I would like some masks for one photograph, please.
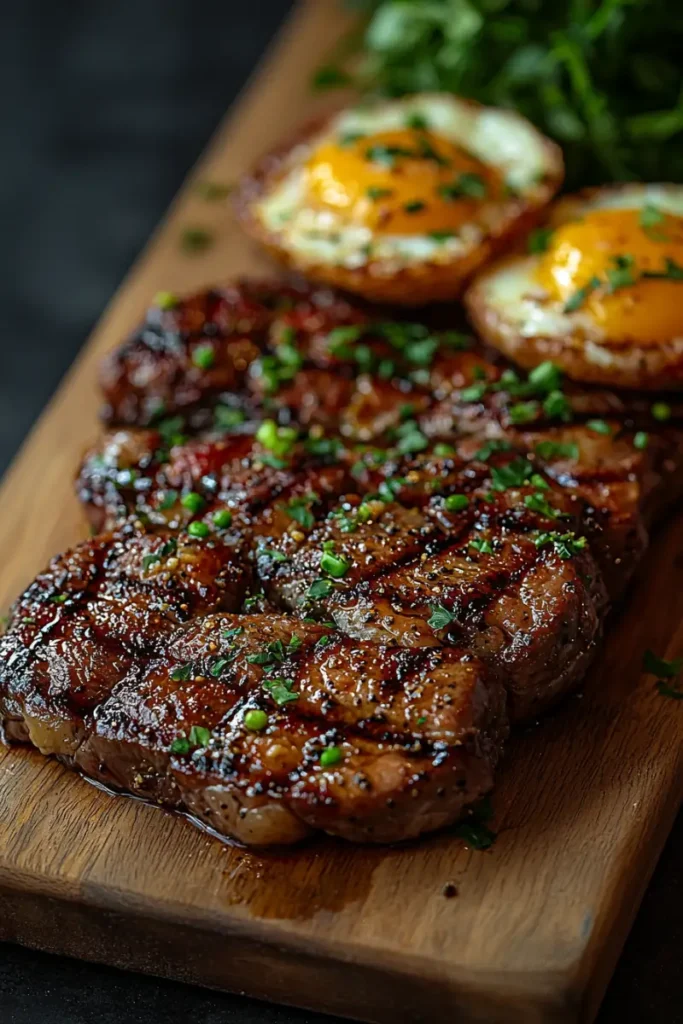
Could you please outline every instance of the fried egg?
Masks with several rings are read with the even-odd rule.
[[[484,107],[446,94],[424,94],[344,110],[295,144],[266,159],[238,190],[237,207],[246,226],[282,260],[311,278],[356,292],[370,299],[417,305],[430,301],[452,299],[461,293],[465,279],[498,249],[532,224],[561,184],[563,168],[560,150],[515,112]]]
[[[482,338],[528,369],[550,358],[576,380],[635,388],[676,389],[683,387],[683,185],[631,184],[590,190],[558,200],[550,212],[547,225],[528,236],[527,251],[506,258],[485,269],[469,288],[464,301]]]

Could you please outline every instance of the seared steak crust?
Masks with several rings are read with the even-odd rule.
[[[0,641],[0,709],[7,739],[30,742],[107,784],[190,813],[219,832],[249,843],[291,842],[318,828],[353,840],[394,841],[452,822],[489,789],[509,723],[533,717],[580,682],[599,641],[610,598],[621,592],[645,546],[649,523],[679,492],[683,431],[656,423],[641,397],[563,386],[552,366],[529,380],[473,347],[462,334],[379,320],[328,292],[249,285],[212,291],[179,303],[167,297],[104,366],[105,417],[114,427],[81,466],[76,489],[98,535],[53,562],[16,603],[10,629]]]

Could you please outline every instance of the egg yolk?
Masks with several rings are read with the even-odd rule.
[[[657,344],[683,335],[683,219],[647,206],[642,209],[602,209],[589,212],[582,218],[560,226],[555,230],[537,271],[537,282],[569,312],[580,310],[589,314],[602,328],[610,340]]]
[[[376,233],[422,235],[438,232],[455,234],[462,225],[475,219],[477,210],[488,199],[502,194],[500,175],[452,142],[430,132],[406,129],[326,142],[313,153],[306,167],[309,201],[315,206],[334,210],[351,222],[369,227]]]

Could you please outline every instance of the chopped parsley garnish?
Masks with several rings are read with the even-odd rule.
[[[321,767],[326,768],[331,767],[341,762],[343,755],[341,749],[337,746],[330,746],[321,752],[319,760]]]
[[[378,487],[378,495],[381,500],[388,503],[395,501],[402,488],[408,483],[405,477],[393,477],[385,480],[381,481]]]
[[[569,402],[561,390],[550,391],[543,403],[543,409],[545,414],[551,419],[558,419],[567,422],[572,419],[572,410]]]
[[[601,435],[610,436],[612,432],[612,429],[606,421],[599,419],[586,421],[586,427],[590,430]]]
[[[190,752],[191,748],[189,741],[186,736],[180,736],[174,739],[170,746],[170,752],[178,754],[186,754]]]
[[[192,361],[193,365],[202,370],[209,370],[215,364],[215,351],[212,343],[202,343],[194,348],[192,355]]]
[[[563,377],[562,371],[556,364],[551,361],[544,361],[529,372],[528,379],[529,385],[537,392],[547,395],[559,390],[561,386]]]
[[[455,836],[461,839],[474,849],[479,850],[485,850],[491,847],[497,838],[496,834],[487,825],[482,822],[463,822],[455,827],[454,832]]]
[[[432,614],[428,620],[428,625],[435,630],[439,630],[444,628],[454,621],[455,615],[441,604],[433,604],[428,606]]]
[[[587,541],[585,537],[577,537],[575,533],[571,532],[562,534],[558,532],[542,532],[533,540],[537,547],[541,547],[547,545],[552,545],[560,558],[567,560],[574,556],[587,547]]]
[[[307,453],[317,457],[323,458],[328,457],[336,460],[339,456],[343,449],[343,445],[338,439],[321,437],[320,438],[308,437],[303,444]]]
[[[450,201],[455,201],[462,198],[474,198],[479,199],[484,198],[487,194],[487,187],[485,181],[479,174],[466,172],[460,174],[453,182],[445,184],[439,186],[437,190],[440,196]]]
[[[170,744],[170,753],[187,754],[192,750],[196,750],[208,747],[210,743],[212,735],[210,730],[203,726],[192,726],[188,736],[181,734]]]
[[[288,556],[279,550],[266,547],[260,547],[257,551],[257,556],[261,557],[266,557],[276,564],[280,564],[289,561]]]
[[[487,387],[486,383],[480,382],[466,387],[460,391],[460,397],[463,402],[480,402],[486,393]]]
[[[649,435],[647,432],[639,431],[634,435],[633,444],[636,449],[641,451],[646,449],[649,443]]]
[[[599,288],[601,283],[598,277],[594,276],[583,287],[578,289],[569,297],[564,306],[564,313],[572,313],[580,309],[592,292]]]
[[[517,403],[509,407],[509,416],[512,423],[516,425],[522,425],[534,421],[538,415],[540,408],[538,401],[532,400],[532,401]]]
[[[394,190],[377,186],[371,186],[366,189],[366,194],[369,199],[374,202],[392,195]]]
[[[246,417],[245,413],[241,410],[223,405],[217,405],[214,410],[214,424],[216,428],[221,429],[229,430],[239,425],[245,421]]]
[[[157,507],[160,510],[166,511],[173,507],[178,499],[179,495],[177,490],[170,489],[160,493],[160,499]]]
[[[492,488],[498,491],[504,491],[511,488],[523,487],[527,482],[534,472],[533,464],[527,459],[521,457],[501,466],[491,468]]]
[[[616,255],[611,258],[615,266],[607,269],[606,274],[610,292],[612,293],[624,287],[633,286],[636,282],[636,277],[634,271],[634,258],[630,255]]]
[[[403,210],[407,213],[416,213],[421,211],[425,209],[426,205],[424,201],[417,199],[406,202],[403,205]]]
[[[169,538],[161,547],[158,552],[151,553],[143,556],[142,562],[143,570],[146,571],[154,565],[161,562],[164,559],[174,554],[177,549],[177,543],[175,538]]]
[[[642,273],[642,278],[653,279],[662,279],[678,281],[683,281],[683,266],[679,265],[674,259],[667,257],[665,260],[665,266],[663,271],[651,271],[647,270]]]
[[[478,461],[487,462],[494,453],[508,451],[512,449],[510,442],[503,440],[492,440],[485,443],[474,455],[474,459]]]
[[[232,646],[234,644],[234,640],[237,636],[241,635],[244,631],[244,627],[240,626],[223,631],[221,635],[224,639],[227,639]]]
[[[683,700],[683,691],[678,680],[683,667],[683,658],[678,658],[668,661],[654,654],[651,650],[646,650],[643,659],[643,670],[658,677],[656,685],[659,695],[678,700]],[[676,685],[671,684],[675,679]]]
[[[260,426],[255,436],[257,441],[277,458],[287,455],[295,444],[297,437],[296,429],[289,427],[280,427],[272,420],[265,420]]]
[[[679,657],[669,661],[656,655],[651,649],[645,651],[643,658],[643,670],[660,678],[669,679],[677,677],[683,669],[683,658]]]
[[[365,137],[364,133],[358,132],[346,132],[341,134],[338,138],[339,145],[343,148],[347,148],[354,144]]]
[[[429,232],[428,237],[432,240],[438,243],[444,243],[456,237],[456,233],[452,231],[447,231],[433,231]]]
[[[574,460],[579,457],[579,448],[577,444],[573,443],[558,443],[547,440],[538,443],[535,447],[535,452],[538,457],[544,461],[549,461],[566,458]]]
[[[199,539],[204,539],[209,536],[210,531],[208,525],[201,521],[193,521],[188,525],[187,530],[188,534],[194,538]]]
[[[199,494],[195,492],[189,492],[181,498],[181,505],[186,509],[193,514],[195,514],[202,510],[206,503],[204,498]]]
[[[663,232],[656,229],[664,222],[665,218],[663,212],[652,203],[647,203],[640,209],[639,220],[639,225],[643,230],[652,240],[662,242],[667,241],[667,235]]]
[[[175,294],[168,291],[160,291],[154,296],[153,305],[165,311],[171,310],[177,306],[179,302],[178,298]]]
[[[531,511],[536,512],[549,518],[554,519],[560,518],[562,514],[550,504],[542,493],[536,492],[535,493],[524,497],[524,506]]]
[[[209,672],[216,680],[219,676],[225,670],[230,663],[232,659],[231,657],[217,657],[215,661],[209,670]]]
[[[653,418],[660,422],[664,422],[671,418],[672,412],[671,406],[663,402],[656,402],[651,407],[651,414]]]
[[[482,554],[493,554],[493,548],[491,543],[489,540],[475,537],[470,539],[468,542],[468,546],[473,548]]]
[[[298,699],[300,693],[293,691],[294,679],[276,678],[268,678],[263,680],[263,687],[271,696],[278,706],[283,706]]]
[[[421,431],[415,420],[408,420],[397,428],[396,432],[398,439],[396,446],[399,453],[404,454],[416,453],[422,451],[428,447],[429,443],[428,439]]]
[[[549,228],[537,228],[530,233],[527,240],[527,251],[531,254],[541,254],[547,251],[554,232]]]
[[[205,180],[197,183],[195,187],[195,191],[198,196],[206,201],[212,202],[224,199],[232,192],[233,186],[228,184]]]
[[[429,123],[424,114],[417,112],[413,112],[406,117],[405,122],[405,126],[410,129],[424,131],[429,129]]]
[[[352,563],[347,559],[342,556],[334,554],[334,541],[326,541],[323,545],[323,550],[320,560],[320,567],[323,572],[335,579],[339,579],[344,577],[350,568]]]
[[[318,495],[312,492],[305,495],[291,498],[284,507],[286,512],[289,517],[307,529],[312,528],[315,522],[315,518],[311,510],[311,506],[318,500]]]
[[[186,662],[174,668],[170,674],[171,680],[175,682],[188,681],[192,678],[195,673],[194,667],[191,662]]]
[[[170,447],[184,443],[185,439],[183,432],[185,425],[185,421],[183,416],[179,416],[170,417],[163,419],[156,424],[156,428],[161,436],[165,446]]]
[[[189,735],[189,741],[192,747],[207,747],[211,739],[211,733],[208,728],[200,726],[192,726]]]
[[[334,585],[332,581],[328,579],[317,579],[312,583],[307,592],[307,597],[313,600],[325,598],[331,594],[334,588]]]
[[[278,391],[282,384],[292,380],[303,365],[303,358],[295,343],[296,337],[294,330],[287,327],[282,332],[282,340],[276,347],[273,353],[263,356],[256,365],[264,383],[267,394],[272,395]]]
[[[456,512],[461,511],[468,507],[469,503],[469,497],[464,494],[453,494],[444,498],[444,506],[447,511],[452,512]]]
[[[197,227],[187,227],[181,232],[180,241],[182,250],[187,253],[197,253],[207,250],[213,243],[213,236],[208,230]]]
[[[394,168],[397,158],[415,158],[417,155],[415,151],[404,147],[376,144],[368,147],[365,151],[365,158],[370,161],[381,165],[388,168]]]

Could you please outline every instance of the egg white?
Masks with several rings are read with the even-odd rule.
[[[294,147],[288,155],[285,173],[256,205],[255,215],[267,231],[278,236],[279,244],[297,256],[301,263],[334,265],[355,269],[369,265],[373,273],[391,275],[404,266],[422,263],[446,264],[468,253],[495,229],[515,199],[481,203],[476,222],[463,224],[455,237],[437,240],[427,235],[383,235],[366,226],[351,223],[334,210],[316,210],[307,205],[307,182],[305,165],[314,150],[326,141],[348,134],[372,135],[405,127],[412,114],[423,118],[433,133],[461,146],[484,163],[497,169],[513,194],[523,197],[534,192],[547,169],[547,142],[527,121],[511,111],[479,107],[442,94],[422,94],[418,96],[343,111],[326,125],[324,131]]]

